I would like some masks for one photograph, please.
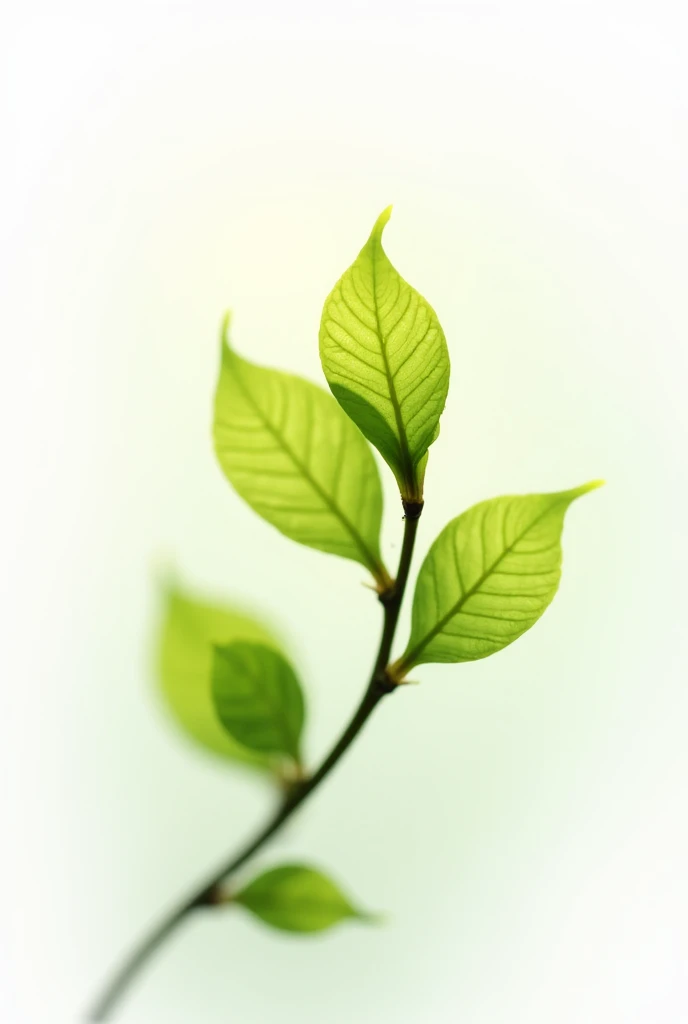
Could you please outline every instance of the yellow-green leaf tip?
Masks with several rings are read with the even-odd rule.
[[[384,228],[390,219],[392,212],[392,206],[390,205],[378,217],[373,227],[370,237],[370,242],[380,242]]]
[[[599,479],[597,479],[584,484],[570,491],[571,501],[598,488],[604,485],[606,481]]]
[[[221,341],[223,346],[228,348],[230,347],[229,334],[231,325],[232,315],[231,311],[227,310],[222,320],[220,335],[221,335]]]

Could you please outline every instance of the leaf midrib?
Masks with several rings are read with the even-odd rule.
[[[313,476],[307,467],[297,455],[281,434],[267,418],[242,379],[240,366],[236,366],[238,371],[236,377],[242,391],[264,425],[289,457],[303,476],[348,531],[364,557],[368,568],[376,578],[386,576],[386,571],[380,560],[375,557],[357,529],[331,497],[327,493]]]
[[[469,598],[473,596],[493,573],[502,560],[513,551],[513,549],[536,524],[560,504],[564,503],[569,499],[563,499],[554,503],[541,513],[504,549],[500,555],[484,572],[470,589],[462,595],[455,605],[438,622],[412,650],[403,655],[397,664],[398,669],[402,671],[412,667],[417,657],[444,628],[451,619],[459,613]]]
[[[356,916],[352,908],[343,903],[335,897],[325,898],[318,896],[304,898],[298,897],[298,908],[310,911],[323,909],[338,913],[343,917]],[[260,897],[256,900],[252,895],[252,899],[256,905],[262,905],[262,909],[277,911],[290,911],[294,905],[291,893],[278,898],[267,893],[264,897]]]
[[[413,468],[407,436],[404,424],[400,405],[387,355],[386,342],[382,332],[380,321],[377,294],[377,259],[378,251],[383,252],[380,239],[374,238],[373,243],[373,249],[371,262],[372,268],[373,298],[374,312],[378,337],[391,401],[394,413],[401,452],[402,471],[408,485],[413,487]]]
[[[297,762],[300,760],[299,745],[299,734],[293,735],[291,727],[283,704],[275,700],[275,692],[265,685],[260,670],[255,674],[251,666],[245,663],[247,675],[252,679],[257,689],[262,695],[267,704],[273,711],[274,717],[279,724],[279,730],[283,736],[285,752]],[[281,681],[278,668],[278,684],[281,688]]]

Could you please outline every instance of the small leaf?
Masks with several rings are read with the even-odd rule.
[[[233,897],[233,901],[245,907],[266,923],[278,929],[291,932],[312,933],[326,930],[344,920],[354,918],[365,920],[371,917],[355,908],[332,881],[320,872],[310,867],[301,865],[286,865],[271,870],[261,875]]]
[[[236,354],[228,345],[228,320],[224,323],[221,365],[215,401],[214,437],[216,453],[225,475],[242,498],[260,515],[288,537],[316,549],[355,560],[370,570],[382,590],[391,582],[380,556],[379,540],[382,512],[382,493],[378,470],[371,450],[362,435],[325,391],[299,377],[254,365]]]
[[[392,469],[405,502],[421,503],[427,450],[439,434],[439,419],[445,404],[449,380],[449,360],[445,337],[433,308],[396,271],[382,248],[382,232],[391,215],[391,206],[380,215],[368,240],[353,265],[342,276],[325,302],[320,329],[320,353],[324,373],[335,397]]]
[[[168,709],[186,734],[205,749],[230,760],[263,770],[270,770],[272,759],[263,755],[258,755],[235,742],[218,723],[211,695],[211,676],[214,645],[239,640],[248,640],[276,646],[276,641],[264,626],[244,613],[230,607],[188,595],[175,584],[166,588],[164,596],[164,612],[159,636],[157,658],[159,686]]]
[[[215,649],[212,673],[212,696],[219,720],[233,739],[252,750],[267,754],[288,756],[300,763],[300,740],[304,719],[304,701],[301,687],[292,667],[282,654],[272,648],[258,643],[237,642]]]
[[[413,602],[411,635],[406,652],[391,668],[390,673],[399,680],[413,665],[430,662],[462,662],[483,658],[498,651],[517,639],[539,619],[557,592],[561,570],[561,535],[565,512],[575,499],[601,485],[597,480],[576,489],[556,493],[500,497],[477,504],[449,523],[437,537],[420,569]]]

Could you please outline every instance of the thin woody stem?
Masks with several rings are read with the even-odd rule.
[[[378,652],[368,685],[359,705],[341,736],[314,774],[304,781],[293,786],[274,816],[266,825],[237,855],[214,871],[204,883],[197,887],[157,924],[148,936],[135,948],[115,974],[90,1012],[87,1019],[94,1022],[106,1019],[150,958],[166,939],[194,909],[215,905],[221,897],[220,884],[254,855],[282,826],[306,800],[327,776],[350,746],[381,699],[396,688],[396,683],[387,676],[387,668],[408,577],[422,504],[410,506],[405,506],[406,515],[402,548],[397,577],[379,596],[384,609],[383,628]]]

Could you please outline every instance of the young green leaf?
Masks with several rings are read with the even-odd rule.
[[[320,329],[320,352],[323,369],[332,392],[348,414],[385,459],[395,475],[405,503],[421,503],[427,450],[439,434],[439,419],[445,404],[449,380],[449,360],[445,337],[433,308],[396,271],[382,248],[382,234],[391,214],[391,206],[380,215],[368,240],[354,263],[342,276],[325,302]]]
[[[239,640],[251,641],[276,646],[277,642],[262,624],[233,608],[193,597],[185,593],[176,584],[167,587],[164,594],[164,610],[157,648],[158,683],[167,707],[187,735],[204,748],[227,759],[266,771],[272,767],[272,758],[249,750],[232,739],[218,722],[211,695],[211,676],[214,645]]]
[[[244,906],[264,922],[278,929],[291,932],[312,933],[326,930],[346,919],[370,920],[371,916],[357,910],[330,879],[320,872],[310,867],[301,865],[287,865],[270,870],[261,875],[233,897],[232,901]]]
[[[362,435],[325,391],[299,377],[255,365],[237,355],[228,344],[228,319],[224,326],[220,372],[215,401],[214,437],[216,453],[224,473],[238,493],[260,515],[288,537],[316,549],[355,560],[370,570],[382,590],[391,581],[380,557],[379,538],[382,513],[382,490],[373,454]]]
[[[237,642],[215,649],[212,672],[212,696],[218,718],[232,738],[250,749],[261,753],[287,756],[300,763],[300,741],[304,718],[304,701],[301,686],[291,665],[280,652],[259,643]]]
[[[462,662],[483,658],[498,651],[517,639],[539,619],[557,592],[561,570],[561,536],[565,512],[575,499],[599,486],[601,482],[596,481],[571,490],[556,493],[500,497],[477,504],[449,523],[435,540],[419,572],[413,601],[411,635],[406,652],[389,670],[399,680],[414,665],[430,662]]]

